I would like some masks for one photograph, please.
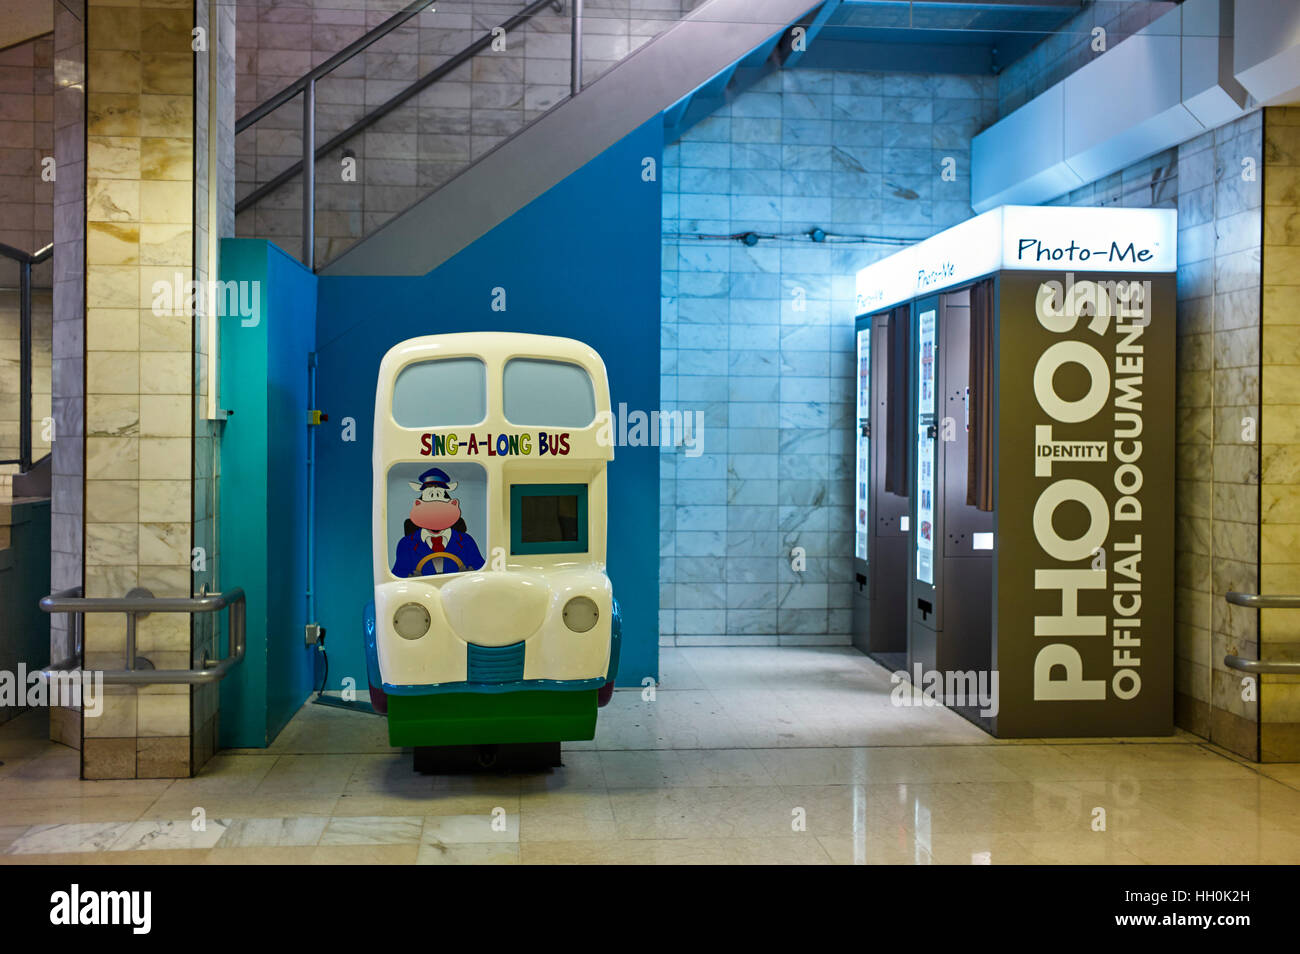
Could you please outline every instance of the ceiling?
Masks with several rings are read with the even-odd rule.
[[[842,0],[830,15],[798,67],[823,69],[860,69],[986,74],[999,72],[1091,5],[1091,0],[922,0]],[[1129,5],[1149,4],[1167,9],[1176,5],[1175,0],[1129,0]],[[1122,3],[1104,0],[1105,6],[1122,13]]]

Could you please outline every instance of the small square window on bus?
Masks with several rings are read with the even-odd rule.
[[[503,375],[503,405],[505,418],[514,425],[554,427],[587,427],[595,418],[595,398],[593,384],[586,370],[577,364],[561,361],[526,358],[515,358],[506,363]]]
[[[472,357],[451,357],[413,363],[403,368],[396,378],[392,399],[392,417],[399,426],[424,428],[457,425],[475,425],[486,418],[486,370],[482,360]]]
[[[587,530],[587,484],[512,484],[510,489],[511,553],[520,554],[584,553],[588,551]]]

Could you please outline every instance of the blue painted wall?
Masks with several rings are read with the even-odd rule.
[[[308,696],[315,680],[316,653],[304,643],[308,573],[307,419],[308,358],[315,345],[317,282],[315,276],[272,244],[260,239],[222,239],[221,279],[259,283],[257,321],[246,324],[239,316],[222,317],[220,332],[221,404],[233,413],[223,426],[221,452],[220,556],[222,585],[240,585],[247,592],[247,657],[221,684],[220,745],[256,748],[270,743]]]
[[[659,405],[661,196],[659,181],[643,181],[643,159],[650,157],[661,167],[662,127],[658,119],[637,130],[428,275],[413,278],[319,277],[317,404],[331,419],[317,431],[316,585],[318,618],[327,629],[330,689],[351,677],[364,697],[366,675],[360,636],[361,611],[371,594],[371,449],[375,383],[380,359],[394,343],[419,335],[467,331],[513,331],[569,336],[591,344],[607,362],[613,404],[650,411]],[[657,677],[659,450],[619,447],[609,470],[610,525],[608,570],[626,619],[618,684],[637,685],[644,676]],[[493,288],[505,288],[507,311],[492,311]],[[343,440],[346,419],[355,422],[355,440]]]

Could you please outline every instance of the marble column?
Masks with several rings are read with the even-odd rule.
[[[86,595],[114,597],[141,586],[160,598],[190,596],[193,523],[193,327],[184,303],[160,291],[184,286],[193,279],[195,53],[191,46],[195,17],[193,0],[87,0],[86,266],[84,575]],[[192,773],[190,688],[160,685],[112,690],[98,719],[85,718],[82,752],[85,778],[183,777]],[[184,614],[154,614],[138,623],[136,653],[158,669],[189,667],[192,621]],[[118,615],[94,614],[86,616],[86,668],[119,669],[125,662],[125,620]]]
[[[1260,495],[1260,591],[1266,593],[1300,594],[1300,314],[1295,307],[1300,291],[1300,108],[1269,108],[1264,111],[1264,191],[1261,396],[1262,469]],[[1260,685],[1260,760],[1267,762],[1300,762],[1300,676],[1264,675]],[[1261,659],[1300,660],[1300,610],[1274,609],[1260,612],[1259,651]]]
[[[53,258],[52,411],[56,437],[52,445],[51,522],[51,587],[55,591],[83,585],[83,546],[84,421],[86,169],[85,164],[85,0],[60,0],[55,5],[54,114],[54,154],[59,172],[54,183],[53,224],[55,249]],[[80,747],[82,730],[80,709],[56,706],[51,709],[50,737],[57,742]],[[74,650],[66,615],[51,617],[51,661],[67,660]]]

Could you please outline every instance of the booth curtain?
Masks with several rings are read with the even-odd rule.
[[[986,279],[970,289],[969,408],[967,496],[966,503],[982,511],[993,511],[995,400],[994,366],[995,362],[994,307],[994,280]]]
[[[897,307],[889,315],[889,351],[887,356],[888,398],[887,429],[885,451],[885,490],[901,497],[910,497],[910,486],[908,469],[910,433],[909,408],[909,386],[912,367],[911,344],[911,309],[910,304]]]

